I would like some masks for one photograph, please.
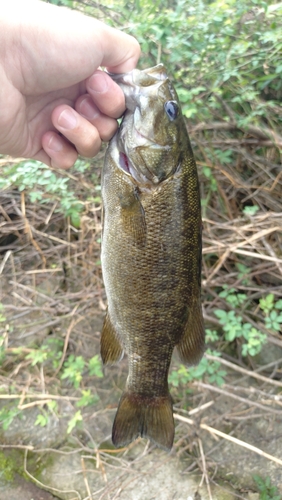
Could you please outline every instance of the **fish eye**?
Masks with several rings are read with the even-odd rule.
[[[176,101],[168,101],[164,104],[164,108],[168,117],[170,121],[172,121],[176,119],[178,115],[178,109],[179,111],[178,105]]]

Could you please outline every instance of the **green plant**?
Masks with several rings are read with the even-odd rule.
[[[32,349],[25,357],[26,359],[31,361],[31,366],[38,364],[49,362],[54,370],[58,367],[63,353],[63,344],[64,344],[63,340],[59,338],[55,338],[47,337],[44,342],[40,347]],[[17,351],[16,350],[15,355]]]
[[[7,333],[3,328],[4,333],[1,335],[0,336],[0,365],[3,360],[4,360],[5,356],[5,352],[7,341]],[[6,322],[6,318],[4,310],[4,306],[0,301],[0,325],[5,323]]]
[[[16,417],[22,418],[22,411],[18,408],[17,407],[14,402],[14,406],[8,405],[4,406],[0,411],[0,423],[3,430],[7,430],[10,426],[15,418]]]
[[[259,206],[257,205],[248,205],[250,206],[245,206],[243,210],[243,213],[248,216],[254,216],[257,212],[259,210]]]
[[[219,294],[219,297],[223,298],[228,305],[232,307],[232,310],[227,311],[224,309],[218,309],[214,311],[215,316],[218,318],[223,330],[225,341],[232,342],[236,339],[242,339],[242,355],[245,356],[249,355],[254,356],[260,352],[263,345],[267,341],[267,336],[256,328],[250,323],[248,321],[244,321],[242,316],[236,313],[236,308],[238,308],[247,302],[247,295],[244,293],[239,293],[233,288],[228,288],[226,285]]]
[[[98,355],[96,355],[87,362],[85,360],[82,356],[75,356],[71,354],[68,359],[64,362],[62,376],[61,374],[61,379],[68,379],[73,385],[76,389],[79,388],[83,376],[83,372],[87,365],[88,364],[89,374],[101,378],[103,377],[101,362]]]
[[[49,413],[57,414],[58,409],[58,405],[57,401],[52,400],[46,403],[46,405],[47,409],[43,408],[41,408],[41,413],[38,414],[34,425],[44,427],[48,425],[50,417],[49,418]]]
[[[282,322],[282,313],[279,311],[282,311],[282,300],[274,301],[274,294],[270,293],[264,298],[260,299],[259,303],[261,308],[265,315],[265,324],[266,328],[271,329],[275,331],[280,331]]]
[[[250,271],[249,267],[244,264],[240,263],[241,262],[236,262],[235,265],[236,268],[238,273],[238,277],[243,285],[248,285],[250,280],[249,281],[249,276],[248,276]]]
[[[79,226],[80,222],[80,215],[83,209],[83,203],[77,197],[73,191],[69,189],[69,183],[70,179],[62,174],[53,172],[45,164],[32,160],[27,160],[11,166],[9,165],[2,168],[0,179],[0,189],[7,189],[13,187],[17,187],[19,191],[26,191],[29,196],[32,203],[37,202],[44,203],[57,202],[60,210],[66,216],[70,217],[71,221],[74,226]]]
[[[40,347],[39,349],[35,349],[30,352],[30,353],[26,355],[26,359],[29,360],[31,360],[31,366],[36,366],[34,365],[42,363],[47,360],[48,356],[48,352],[46,349],[46,347]]]
[[[153,3],[148,0],[122,0],[114,3],[114,8],[119,14],[121,21],[127,28],[141,43],[143,55],[140,63],[145,67],[162,61],[174,76],[185,116],[190,119],[199,118],[200,121],[208,119],[214,111],[228,122],[233,111],[233,119],[237,119],[240,125],[246,127],[259,121],[263,115],[268,120],[272,112],[271,108],[282,87],[280,78],[282,67],[279,55],[281,50],[280,22],[282,11],[281,4],[269,5],[264,0],[246,1],[229,0],[225,2],[218,0],[211,2],[191,2],[187,0],[165,1],[157,1]],[[273,99],[262,100],[261,94],[266,87]],[[231,113],[222,104],[222,98],[227,100]],[[106,21],[114,23],[110,15]],[[265,60],[269,61],[268,68],[265,67]],[[231,154],[229,149],[227,156],[228,162]]]
[[[233,288],[229,288],[227,285],[223,286],[223,290],[219,293],[219,297],[224,298],[228,304],[235,308],[245,303],[247,296],[246,294],[239,293]]]
[[[14,477],[13,462],[10,458],[5,456],[3,452],[1,450],[0,455],[0,479],[6,481],[13,481]]]
[[[1,302],[0,304],[0,323],[2,323],[6,321],[6,319],[4,311],[4,306]]]
[[[48,425],[49,419],[49,418],[45,411],[44,414],[41,413],[37,415],[37,416],[36,420],[34,424],[35,426],[39,426],[44,427]]]
[[[90,359],[88,363],[89,372],[90,376],[94,376],[93,375],[99,378],[102,378],[103,376],[101,361],[99,355],[96,355]]]
[[[281,495],[277,494],[277,487],[272,485],[271,484],[271,480],[269,476],[267,476],[264,480],[261,476],[255,475],[253,477],[260,494],[259,500],[281,500]]]
[[[172,370],[169,376],[169,381],[174,387],[178,387],[181,385],[186,385],[194,380],[204,379],[209,383],[215,383],[220,386],[224,384],[224,378],[226,374],[225,370],[221,369],[221,365],[220,362],[209,360],[204,356],[197,366],[188,368],[182,365],[176,370]],[[208,349],[207,353],[219,357],[220,353]]]
[[[249,355],[254,356],[260,352],[263,345],[267,341],[267,336],[254,327],[248,322],[244,322],[242,316],[236,314],[234,310],[226,311],[222,309],[214,310],[214,313],[217,317],[223,329],[225,338],[228,342],[232,342],[236,339],[243,339],[242,350],[242,355],[245,356]]]
[[[85,361],[83,357],[81,356],[76,356],[72,354],[71,354],[68,359],[64,362],[63,369],[63,371],[61,375],[61,379],[68,379],[73,385],[76,389],[80,386],[80,383],[82,379],[82,374],[85,367]]]
[[[72,8],[74,8],[75,1],[73,0],[44,0],[52,4],[60,6],[61,5],[66,6]]]
[[[94,395],[92,394],[90,389],[86,389],[88,390],[83,390],[81,391],[82,395],[80,399],[76,402],[76,406],[79,407],[83,407],[90,406],[98,402],[99,401],[99,397],[96,395]]]
[[[78,410],[75,414],[69,421],[67,431],[67,433],[71,433],[72,430],[79,424],[83,421],[83,418],[80,410]]]

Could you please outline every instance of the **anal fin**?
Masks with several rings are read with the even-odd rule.
[[[185,364],[191,365],[196,364],[200,361],[204,352],[205,342],[205,336],[204,323],[200,298],[189,307],[188,318],[185,327],[184,333],[177,347],[181,360]]]
[[[100,347],[103,364],[112,364],[121,360],[123,356],[124,352],[123,347],[122,347],[115,330],[111,322],[108,311],[107,312],[104,321],[103,327],[102,329]]]

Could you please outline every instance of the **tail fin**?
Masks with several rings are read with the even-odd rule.
[[[169,451],[173,445],[174,433],[174,424],[172,408],[172,403],[170,395],[159,397],[142,397],[136,394],[128,392],[124,392],[119,403],[113,426],[112,437],[113,444],[118,447],[126,446],[139,436],[148,438],[154,442],[157,446]]]

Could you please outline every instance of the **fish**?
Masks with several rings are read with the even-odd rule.
[[[129,73],[110,75],[124,92],[126,109],[118,130],[109,143],[102,172],[103,222],[101,252],[102,272],[108,305],[101,334],[101,356],[104,365],[110,365],[122,359],[125,352],[128,357],[128,375],[124,392],[121,396],[113,424],[112,441],[116,447],[126,446],[140,436],[149,439],[159,447],[169,451],[173,445],[175,431],[172,402],[168,386],[168,374],[173,351],[175,346],[184,365],[197,364],[204,353],[205,337],[201,301],[201,233],[202,227],[199,184],[196,165],[178,97],[163,64],[151,68],[142,70],[135,69]]]

